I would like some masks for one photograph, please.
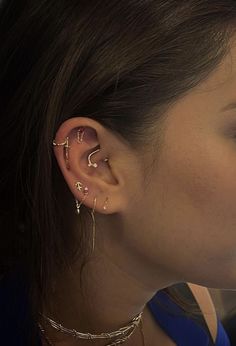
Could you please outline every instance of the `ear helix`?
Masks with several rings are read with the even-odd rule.
[[[64,153],[66,160],[66,164],[67,168],[70,168],[69,163],[69,148],[70,150],[69,141],[69,137],[67,136],[64,142],[60,143],[56,143],[55,138],[53,141],[53,145],[56,146],[63,146]],[[76,139],[79,144],[82,144],[84,135],[85,133],[85,127],[81,127],[77,130]],[[76,200],[75,199],[76,203],[77,212],[79,215],[80,211],[80,207],[87,196],[88,194],[88,187],[84,187],[83,194],[84,192],[84,197],[80,203]],[[101,149],[98,149],[89,154],[87,159],[88,161],[88,167],[92,167],[97,168],[98,164],[94,162],[91,162],[91,156],[93,155]],[[78,181],[78,182],[75,183],[76,188],[80,191],[82,191],[82,183]],[[108,199],[108,197],[106,197],[103,208],[105,210],[107,209]],[[106,162],[110,160],[106,158],[102,161]]]

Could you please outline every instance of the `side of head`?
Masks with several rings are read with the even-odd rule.
[[[187,2],[165,1],[111,1],[96,2],[71,1],[67,2],[41,1],[34,5],[23,5],[15,8],[12,2],[3,2],[0,15],[2,28],[0,36],[2,44],[0,57],[1,77],[1,144],[0,157],[3,164],[0,183],[2,201],[0,218],[1,222],[1,267],[3,272],[21,261],[31,280],[36,312],[49,294],[53,277],[76,259],[86,257],[87,241],[86,223],[89,217],[87,212],[93,205],[93,197],[101,193],[98,207],[101,214],[107,214],[101,210],[107,194],[111,197],[111,213],[123,213],[132,201],[138,205],[144,196],[154,163],[161,153],[165,123],[170,108],[193,89],[209,77],[229,51],[231,39],[235,33],[236,5],[234,1],[200,1],[192,0]],[[67,170],[61,152],[52,146],[52,140],[63,141],[68,133],[72,139],[72,170]],[[81,209],[80,221],[76,216],[74,198],[81,199],[82,195],[74,187],[73,183],[81,178],[91,189],[92,193]],[[96,158],[99,162],[108,155],[111,160],[95,173],[85,166],[87,155],[99,145],[101,150]],[[81,149],[75,144],[75,130],[80,126],[87,126],[86,146]],[[136,187],[137,180],[143,184]],[[21,233],[20,224],[25,227]]]

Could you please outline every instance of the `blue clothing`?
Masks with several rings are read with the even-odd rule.
[[[7,346],[41,346],[40,331],[34,345],[30,344],[27,340],[27,335],[32,325],[29,310],[29,304],[27,304],[27,286],[22,278],[17,274],[11,274],[0,280],[0,345]],[[219,346],[230,346],[230,341],[218,317],[218,329],[216,344],[210,342],[209,332],[202,326],[186,316],[180,316],[178,313],[184,311],[175,302],[171,300],[166,292],[162,291],[158,291],[154,297],[148,302],[148,306],[157,322],[175,343],[179,346],[208,346],[212,345]],[[164,306],[159,306],[155,301],[157,296]],[[168,311],[164,310],[167,305]],[[156,346],[154,341],[153,346]]]
[[[170,298],[166,292],[162,291],[158,291],[154,297],[148,302],[148,306],[154,317],[158,323],[161,327],[172,340],[179,346],[207,346],[211,345],[220,346],[230,346],[230,342],[227,334],[218,316],[217,317],[218,325],[216,341],[215,343],[211,343],[209,333],[204,327],[195,321],[191,317],[181,316],[179,313],[183,312],[182,308],[178,305]],[[155,301],[158,296],[158,300],[166,306],[170,312],[167,312],[164,307],[159,306]]]

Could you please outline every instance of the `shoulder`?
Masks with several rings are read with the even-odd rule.
[[[203,314],[205,320],[208,326],[210,332],[213,338],[214,342],[216,341],[218,324],[216,310],[210,294],[208,288],[206,287],[191,283],[188,282],[187,284],[194,296]]]

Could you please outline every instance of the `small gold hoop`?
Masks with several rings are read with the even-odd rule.
[[[56,146],[61,146],[67,144],[67,140],[66,138],[65,142],[61,143],[56,143],[54,139],[53,141],[53,145]]]

